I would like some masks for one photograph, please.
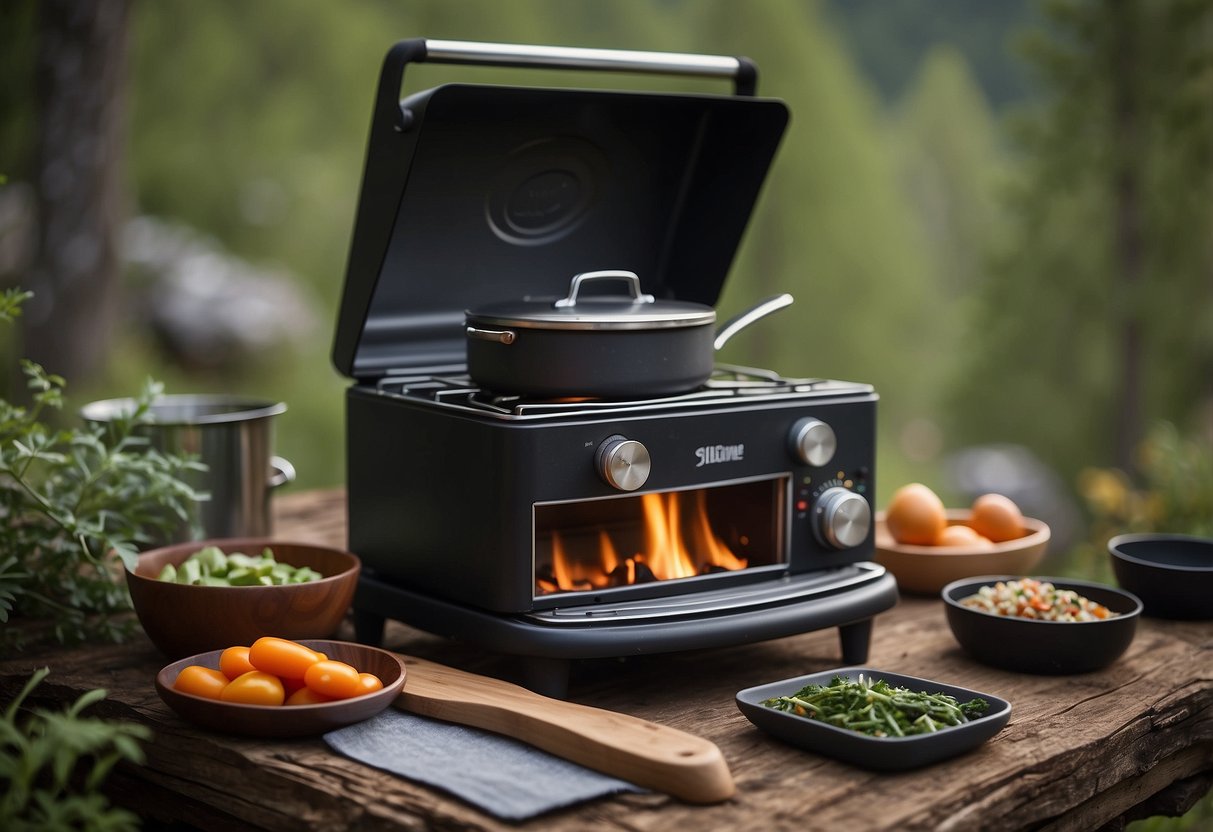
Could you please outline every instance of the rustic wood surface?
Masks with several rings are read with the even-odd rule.
[[[1142,813],[1180,813],[1207,792],[1213,780],[1213,623],[1142,620],[1130,652],[1104,671],[1070,678],[1010,674],[973,663],[956,646],[937,600],[907,598],[876,620],[869,666],[996,693],[1014,703],[1010,723],[975,752],[917,771],[895,774],[874,773],[783,745],[752,726],[736,709],[732,696],[746,686],[835,667],[840,663],[836,629],[747,646],[576,664],[569,699],[639,717],[702,736],[720,747],[736,780],[736,796],[721,805],[696,806],[656,793],[606,798],[519,824],[506,824],[434,789],[356,763],[334,753],[319,739],[272,741],[232,738],[197,730],[177,718],[157,698],[152,679],[166,661],[142,635],[128,645],[32,651],[0,661],[0,703],[11,699],[33,669],[47,664],[52,673],[39,689],[40,702],[71,701],[84,690],[104,686],[110,694],[92,713],[144,723],[154,731],[145,766],[121,766],[108,781],[112,797],[150,820],[175,828],[296,830],[311,827],[334,829],[586,830],[743,829],[1115,829]],[[313,492],[282,497],[277,504],[277,534],[284,539],[344,544],[344,504],[341,492]],[[392,623],[386,645],[402,653],[516,681],[515,662]],[[353,638],[348,622],[338,637]]]

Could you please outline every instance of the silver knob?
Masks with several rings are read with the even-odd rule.
[[[793,425],[790,435],[790,443],[793,454],[803,463],[816,467],[827,465],[833,457],[837,447],[836,435],[829,425],[815,418],[806,417],[799,420]]]
[[[833,487],[826,490],[818,499],[815,514],[819,535],[825,543],[837,549],[853,548],[866,540],[871,529],[872,517],[869,504],[861,495],[842,487]]]
[[[598,448],[596,461],[599,474],[606,483],[617,489],[625,491],[633,491],[643,486],[648,479],[651,469],[651,459],[647,448],[639,441],[627,439],[620,435],[614,435],[603,441]]]

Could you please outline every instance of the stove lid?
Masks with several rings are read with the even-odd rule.
[[[498,303],[567,295],[574,274],[614,268],[638,273],[645,294],[714,306],[789,117],[783,102],[752,98],[753,67],[742,58],[532,47],[421,40],[400,42],[387,54],[380,79],[333,351],[333,362],[341,373],[361,380],[416,368],[465,365],[465,311]],[[398,99],[405,64],[419,61],[661,72],[734,77],[739,93],[732,96],[449,84]]]

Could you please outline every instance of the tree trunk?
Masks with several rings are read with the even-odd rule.
[[[129,0],[41,0],[35,88],[40,108],[33,182],[36,194],[37,242],[28,287],[36,294],[25,310],[24,354],[70,380],[97,372],[104,364],[117,312],[120,271],[119,243],[124,214],[125,78]]]

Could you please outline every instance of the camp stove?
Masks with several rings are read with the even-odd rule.
[[[655,295],[714,303],[788,117],[782,103],[752,97],[753,67],[742,59],[406,40],[389,52],[381,79],[334,351],[335,365],[356,382],[346,391],[349,546],[364,562],[354,606],[358,639],[378,643],[387,618],[523,658],[528,686],[563,696],[570,661],[744,644],[837,625],[845,664],[866,661],[873,616],[896,603],[896,583],[871,557],[877,395],[869,384],[785,376],[761,369],[719,364],[706,383],[668,395],[546,398],[487,390],[467,374],[464,311],[485,301],[558,295],[572,274],[604,266],[630,269]],[[737,95],[713,96],[449,85],[398,100],[404,65],[420,61],[666,71],[733,77]]]

